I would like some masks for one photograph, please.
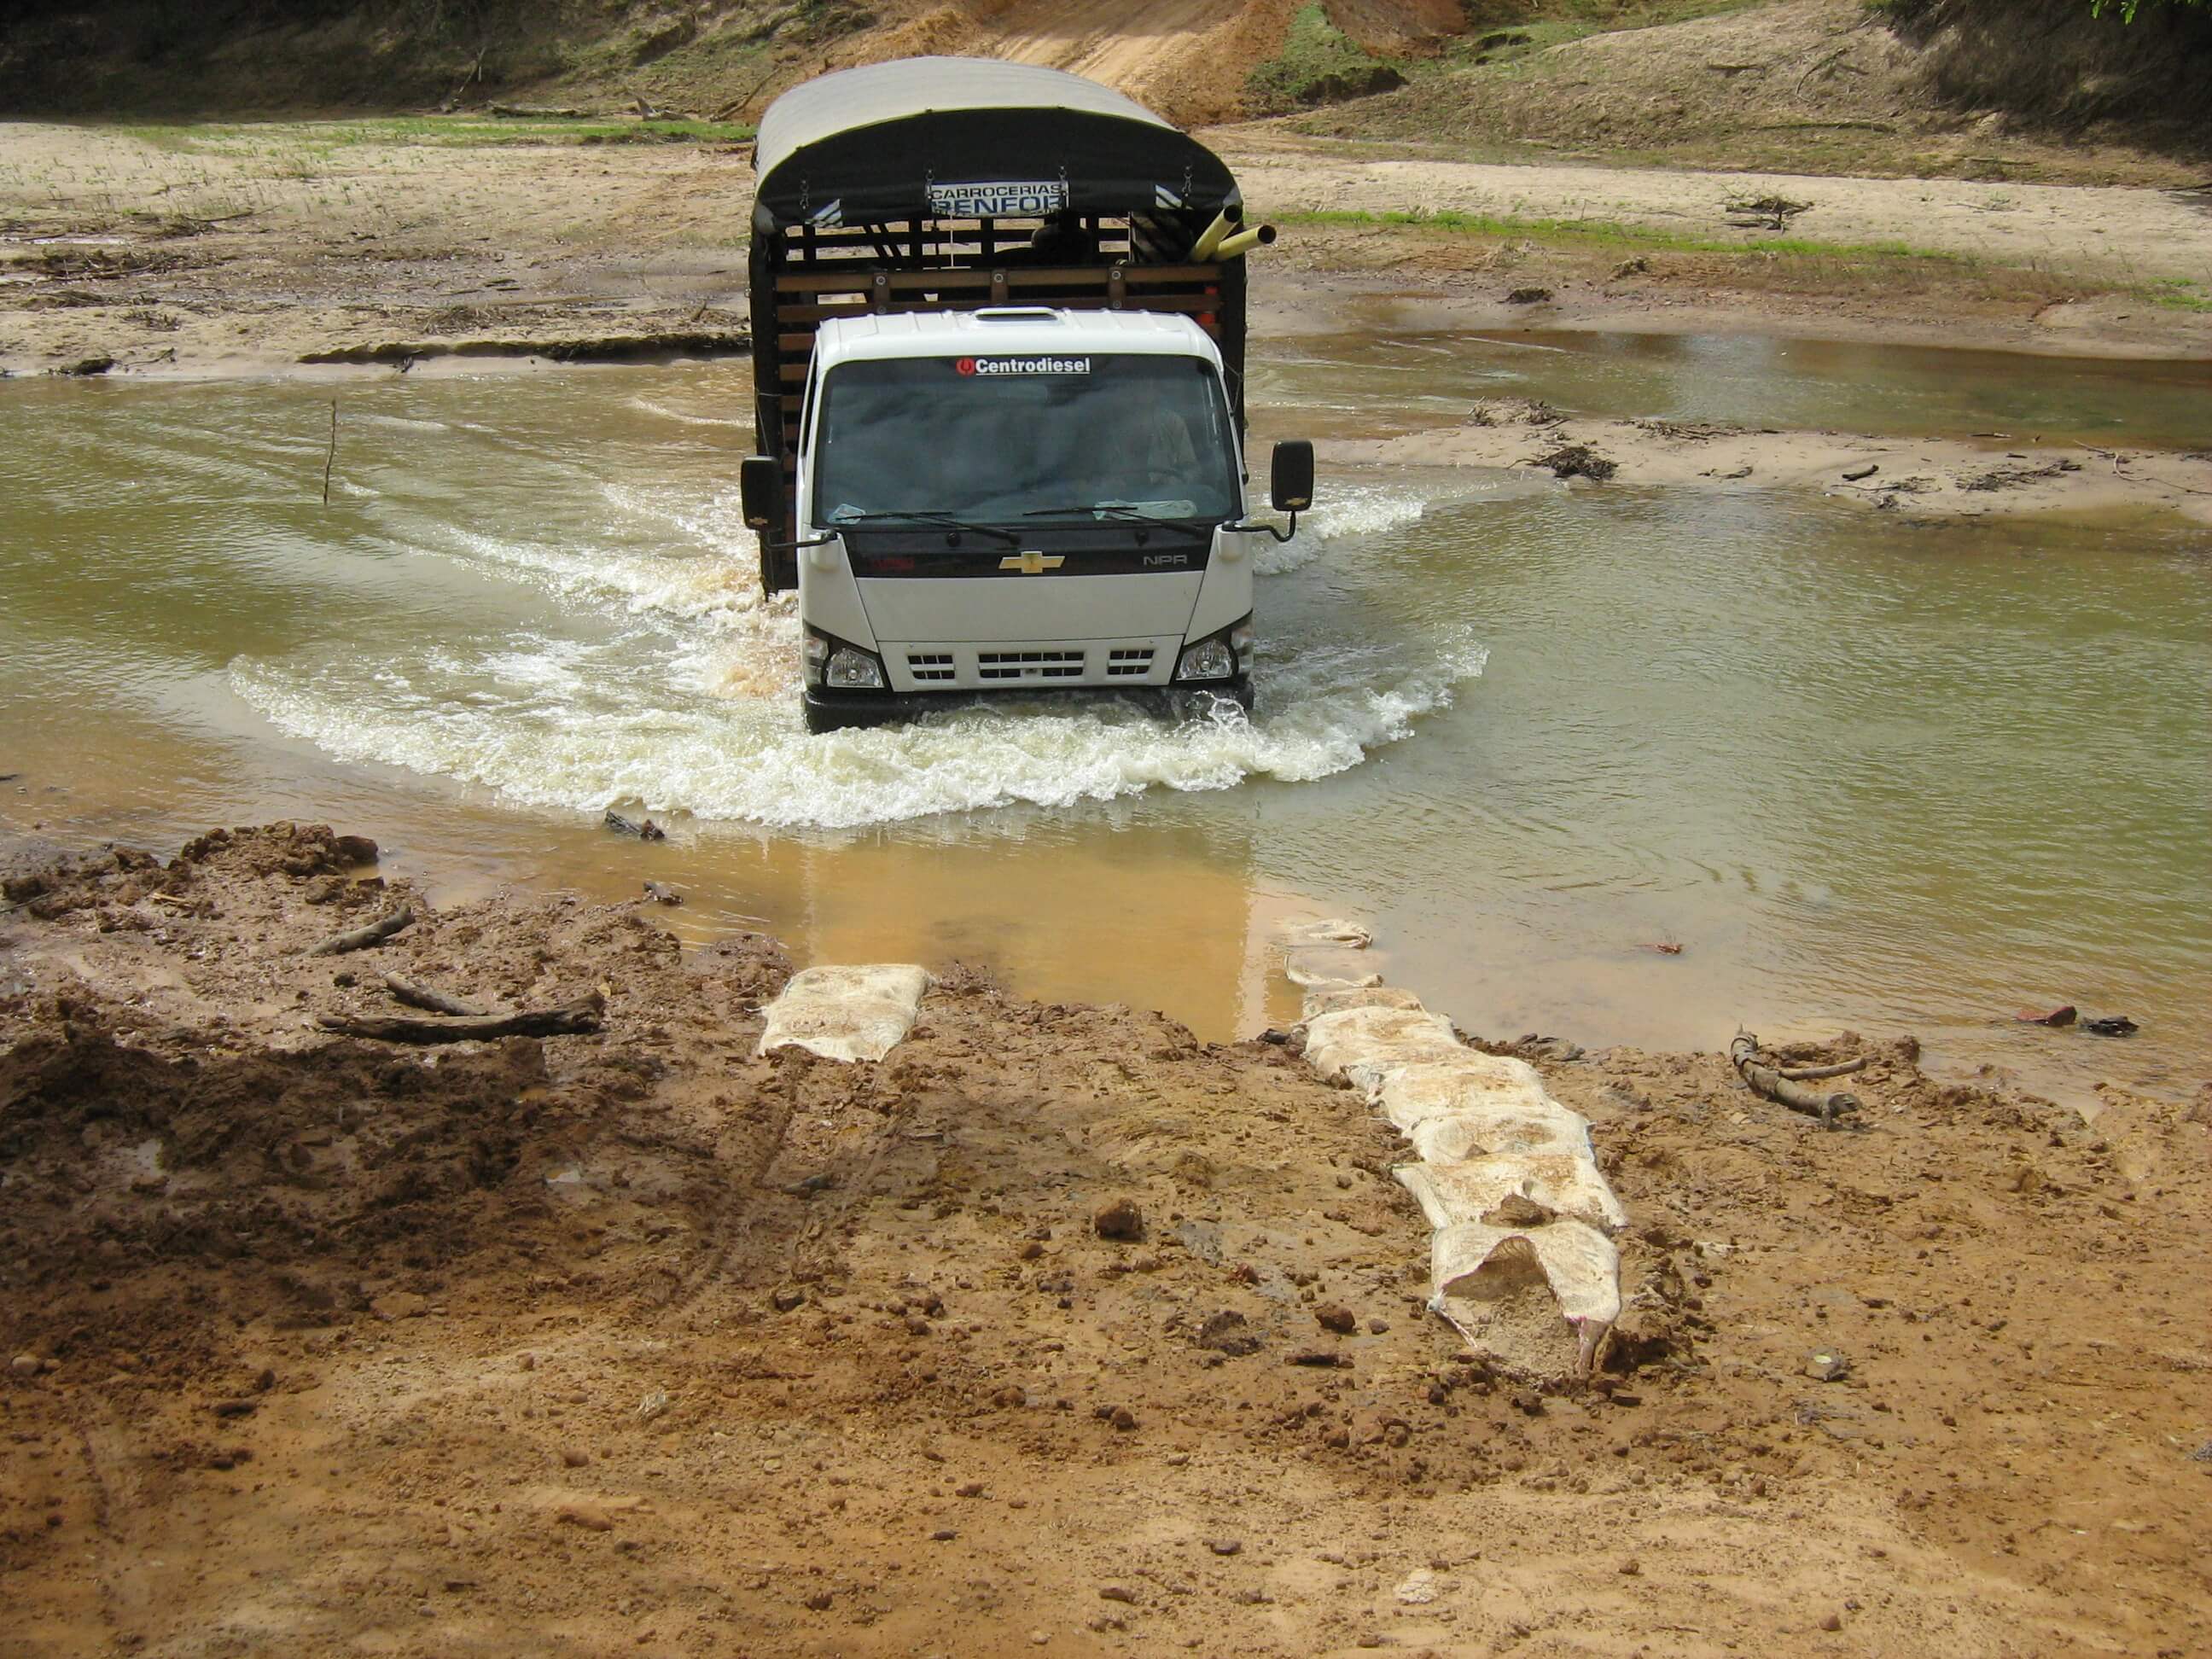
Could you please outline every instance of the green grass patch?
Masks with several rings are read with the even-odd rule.
[[[1401,226],[1479,236],[1526,239],[1562,246],[1686,252],[1747,253],[1923,261],[1969,268],[1981,262],[1968,256],[1915,247],[1903,242],[1836,243],[1782,236],[1740,240],[1695,235],[1609,221],[1492,216],[1455,211],[1410,211],[1322,210],[1273,214],[1270,217],[1285,223]]]
[[[2169,278],[2153,282],[2142,292],[2153,303],[2165,308],[2199,313],[2212,313],[2212,298],[2201,290],[2201,285],[2189,279]]]
[[[1322,4],[1304,5],[1292,18],[1281,53],[1255,67],[1247,77],[1247,89],[1259,111],[1274,113],[1367,95],[1403,85],[1405,76],[1400,65],[1370,54],[1334,25]]]

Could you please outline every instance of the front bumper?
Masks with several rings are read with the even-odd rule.
[[[950,687],[941,690],[911,692],[847,691],[810,686],[805,689],[805,712],[808,730],[817,732],[908,721],[929,712],[1009,698],[1070,693],[1086,697],[1120,696],[1171,719],[1202,711],[1213,698],[1226,698],[1249,713],[1254,704],[1249,674],[1241,674],[1231,680],[1176,685],[1122,684],[1060,686],[1027,683],[990,689]]]

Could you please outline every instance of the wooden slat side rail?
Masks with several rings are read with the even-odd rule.
[[[968,270],[860,271],[784,270],[775,276],[777,294],[870,294],[880,283],[893,293],[987,290],[992,286],[995,270],[1002,269],[1009,289],[1060,287],[1103,291],[1111,283],[1114,270],[1120,269],[1122,281],[1133,288],[1218,283],[1223,274],[1219,264],[1162,266],[1127,264],[1117,267],[1006,267]]]

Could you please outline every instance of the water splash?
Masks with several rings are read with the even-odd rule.
[[[613,803],[764,826],[843,829],[1026,803],[1048,808],[1165,790],[1221,791],[1255,778],[1305,782],[1352,769],[1376,748],[1401,739],[1483,668],[1486,649],[1462,627],[1389,641],[1346,639],[1335,609],[1300,620],[1294,606],[1272,624],[1255,672],[1256,718],[1227,705],[1178,723],[1127,700],[1041,696],[957,704],[901,726],[812,737],[801,721],[793,599],[762,597],[733,499],[606,485],[605,533],[573,544],[500,537],[455,527],[438,538],[444,555],[540,588],[556,606],[536,629],[446,640],[368,661],[349,648],[233,663],[230,679],[240,696],[285,731],[349,762],[392,765],[482,785],[520,805],[594,812]],[[1307,521],[1305,563],[1344,539],[1382,535],[1420,518],[1421,499],[1378,484],[1353,484]]]

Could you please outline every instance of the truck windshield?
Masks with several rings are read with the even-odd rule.
[[[1206,361],[1165,355],[1005,355],[847,362],[825,378],[814,474],[814,522],[832,527],[867,515],[935,514],[981,522],[1032,521],[1065,511],[1070,518],[1221,520],[1240,511],[1236,454],[1219,376]]]

